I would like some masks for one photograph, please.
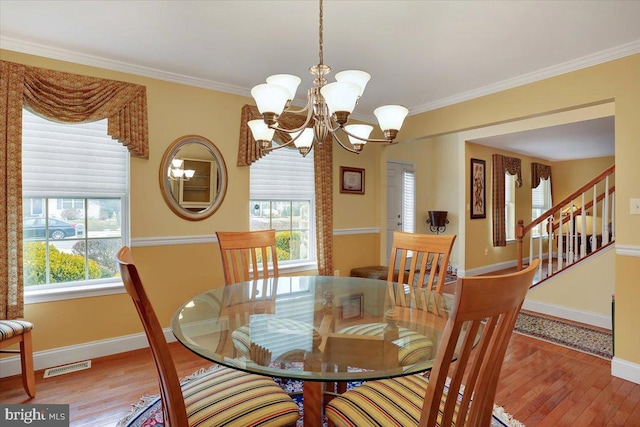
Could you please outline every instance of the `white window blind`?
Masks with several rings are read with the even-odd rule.
[[[536,219],[545,212],[552,207],[551,200],[550,179],[546,180],[542,179],[537,187],[532,189],[532,220]],[[541,235],[548,235],[545,225],[545,221],[531,230],[531,234],[535,237]]]
[[[413,170],[408,170],[404,169],[403,174],[402,208],[402,231],[411,233],[415,233],[415,174]]]
[[[536,188],[532,189],[532,207],[535,209],[539,209],[543,212],[551,208],[550,187],[550,180],[544,180],[544,178]]]
[[[275,200],[279,199],[290,200],[314,200],[314,173],[313,152],[309,153],[306,157],[302,157],[296,149],[281,148],[273,151],[251,165],[250,176],[250,199],[266,199]]]
[[[23,196],[28,197],[48,197],[75,196],[84,197],[88,196],[99,197],[119,196],[127,192],[127,172],[128,150],[120,143],[107,135],[107,119],[89,123],[71,125],[49,121],[23,109],[23,134],[22,145],[23,177]]]

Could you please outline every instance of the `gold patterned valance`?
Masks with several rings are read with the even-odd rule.
[[[513,157],[503,156],[502,157],[505,171],[511,175],[516,175],[516,185],[521,188],[522,185],[522,178],[521,163],[521,159]]]
[[[76,123],[89,122],[104,119],[108,120],[108,134],[126,146],[134,157],[148,158],[148,129],[146,91],[146,86],[67,73],[2,61],[2,79],[22,79],[16,82],[15,88],[22,86],[22,102],[24,107],[50,120],[68,123]]]
[[[551,178],[551,166],[539,163],[533,162],[531,164],[531,188],[536,188],[540,183],[541,179],[547,180]]]

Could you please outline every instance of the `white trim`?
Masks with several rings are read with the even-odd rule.
[[[414,107],[410,109],[410,115],[414,115],[459,103],[531,83],[599,64],[635,54],[640,52],[640,40],[631,42],[579,58],[509,79],[489,85],[478,88],[452,96]]]
[[[214,235],[196,235],[192,236],[170,236],[160,237],[138,238],[131,238],[131,247],[137,247],[162,246],[166,246],[190,244],[217,243],[217,237]]]
[[[56,301],[71,299],[91,297],[125,293],[124,286],[120,278],[114,278],[114,280],[107,283],[88,285],[61,287],[50,289],[26,289],[24,293],[24,300],[25,304],[29,304]]]
[[[458,270],[460,276],[476,276],[491,273],[500,270],[516,267],[518,262],[515,260],[510,260],[512,261],[507,261],[475,268],[467,270]],[[523,259],[523,262],[528,262],[528,259]]]
[[[148,347],[148,342],[144,332],[135,334],[95,341],[41,351],[34,353],[34,370],[40,370],[94,358],[101,357]],[[0,359],[0,378],[17,375],[21,372],[19,355]],[[165,328],[163,331],[167,342],[172,342],[176,340],[170,328]]]
[[[360,228],[338,229],[333,229],[333,236],[342,235],[347,235],[370,234],[380,234],[380,227],[371,227],[369,228]]]
[[[217,243],[217,239],[215,235],[196,235],[194,236],[173,236],[157,237],[135,238],[131,238],[131,247],[137,247],[165,246],[178,245],[212,243]],[[333,235],[347,235],[370,234],[380,234],[380,227],[370,227],[368,228],[360,228],[338,229],[333,229]]]
[[[0,44],[4,49],[70,62],[138,75],[207,89],[211,89],[226,93],[234,94],[246,97],[250,97],[250,89],[205,79],[190,76],[132,64],[80,53],[68,50],[46,45],[28,42],[6,37],[0,37]]]
[[[640,364],[633,363],[616,357],[612,358],[611,371],[612,376],[620,378],[632,382],[636,384],[640,384]]]
[[[624,256],[639,257],[640,257],[640,246],[634,245],[629,245],[617,244],[616,242],[615,246],[616,250],[616,255]]]
[[[564,319],[611,330],[612,328],[612,322],[611,317],[597,313],[578,310],[573,308],[535,301],[525,299],[522,309]]]

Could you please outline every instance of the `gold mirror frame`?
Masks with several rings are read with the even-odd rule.
[[[226,166],[222,155],[215,145],[209,140],[199,135],[187,135],[177,139],[167,148],[160,164],[159,181],[162,194],[165,201],[171,210],[180,217],[192,221],[204,220],[214,214],[220,206],[226,194],[228,179]],[[183,195],[186,191],[186,178],[170,178],[172,163],[182,149],[186,153],[197,151],[203,151],[208,157],[209,153],[211,158],[196,156],[185,160],[192,162],[211,162],[209,180],[212,188],[198,190],[204,192],[208,191],[211,196],[209,201],[196,202],[183,202]],[[184,154],[179,158],[185,158]]]

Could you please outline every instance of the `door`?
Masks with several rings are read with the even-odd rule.
[[[386,221],[387,229],[387,265],[389,265],[389,259],[391,251],[394,231],[415,232],[415,168],[414,163],[398,161],[387,161],[387,217]]]

